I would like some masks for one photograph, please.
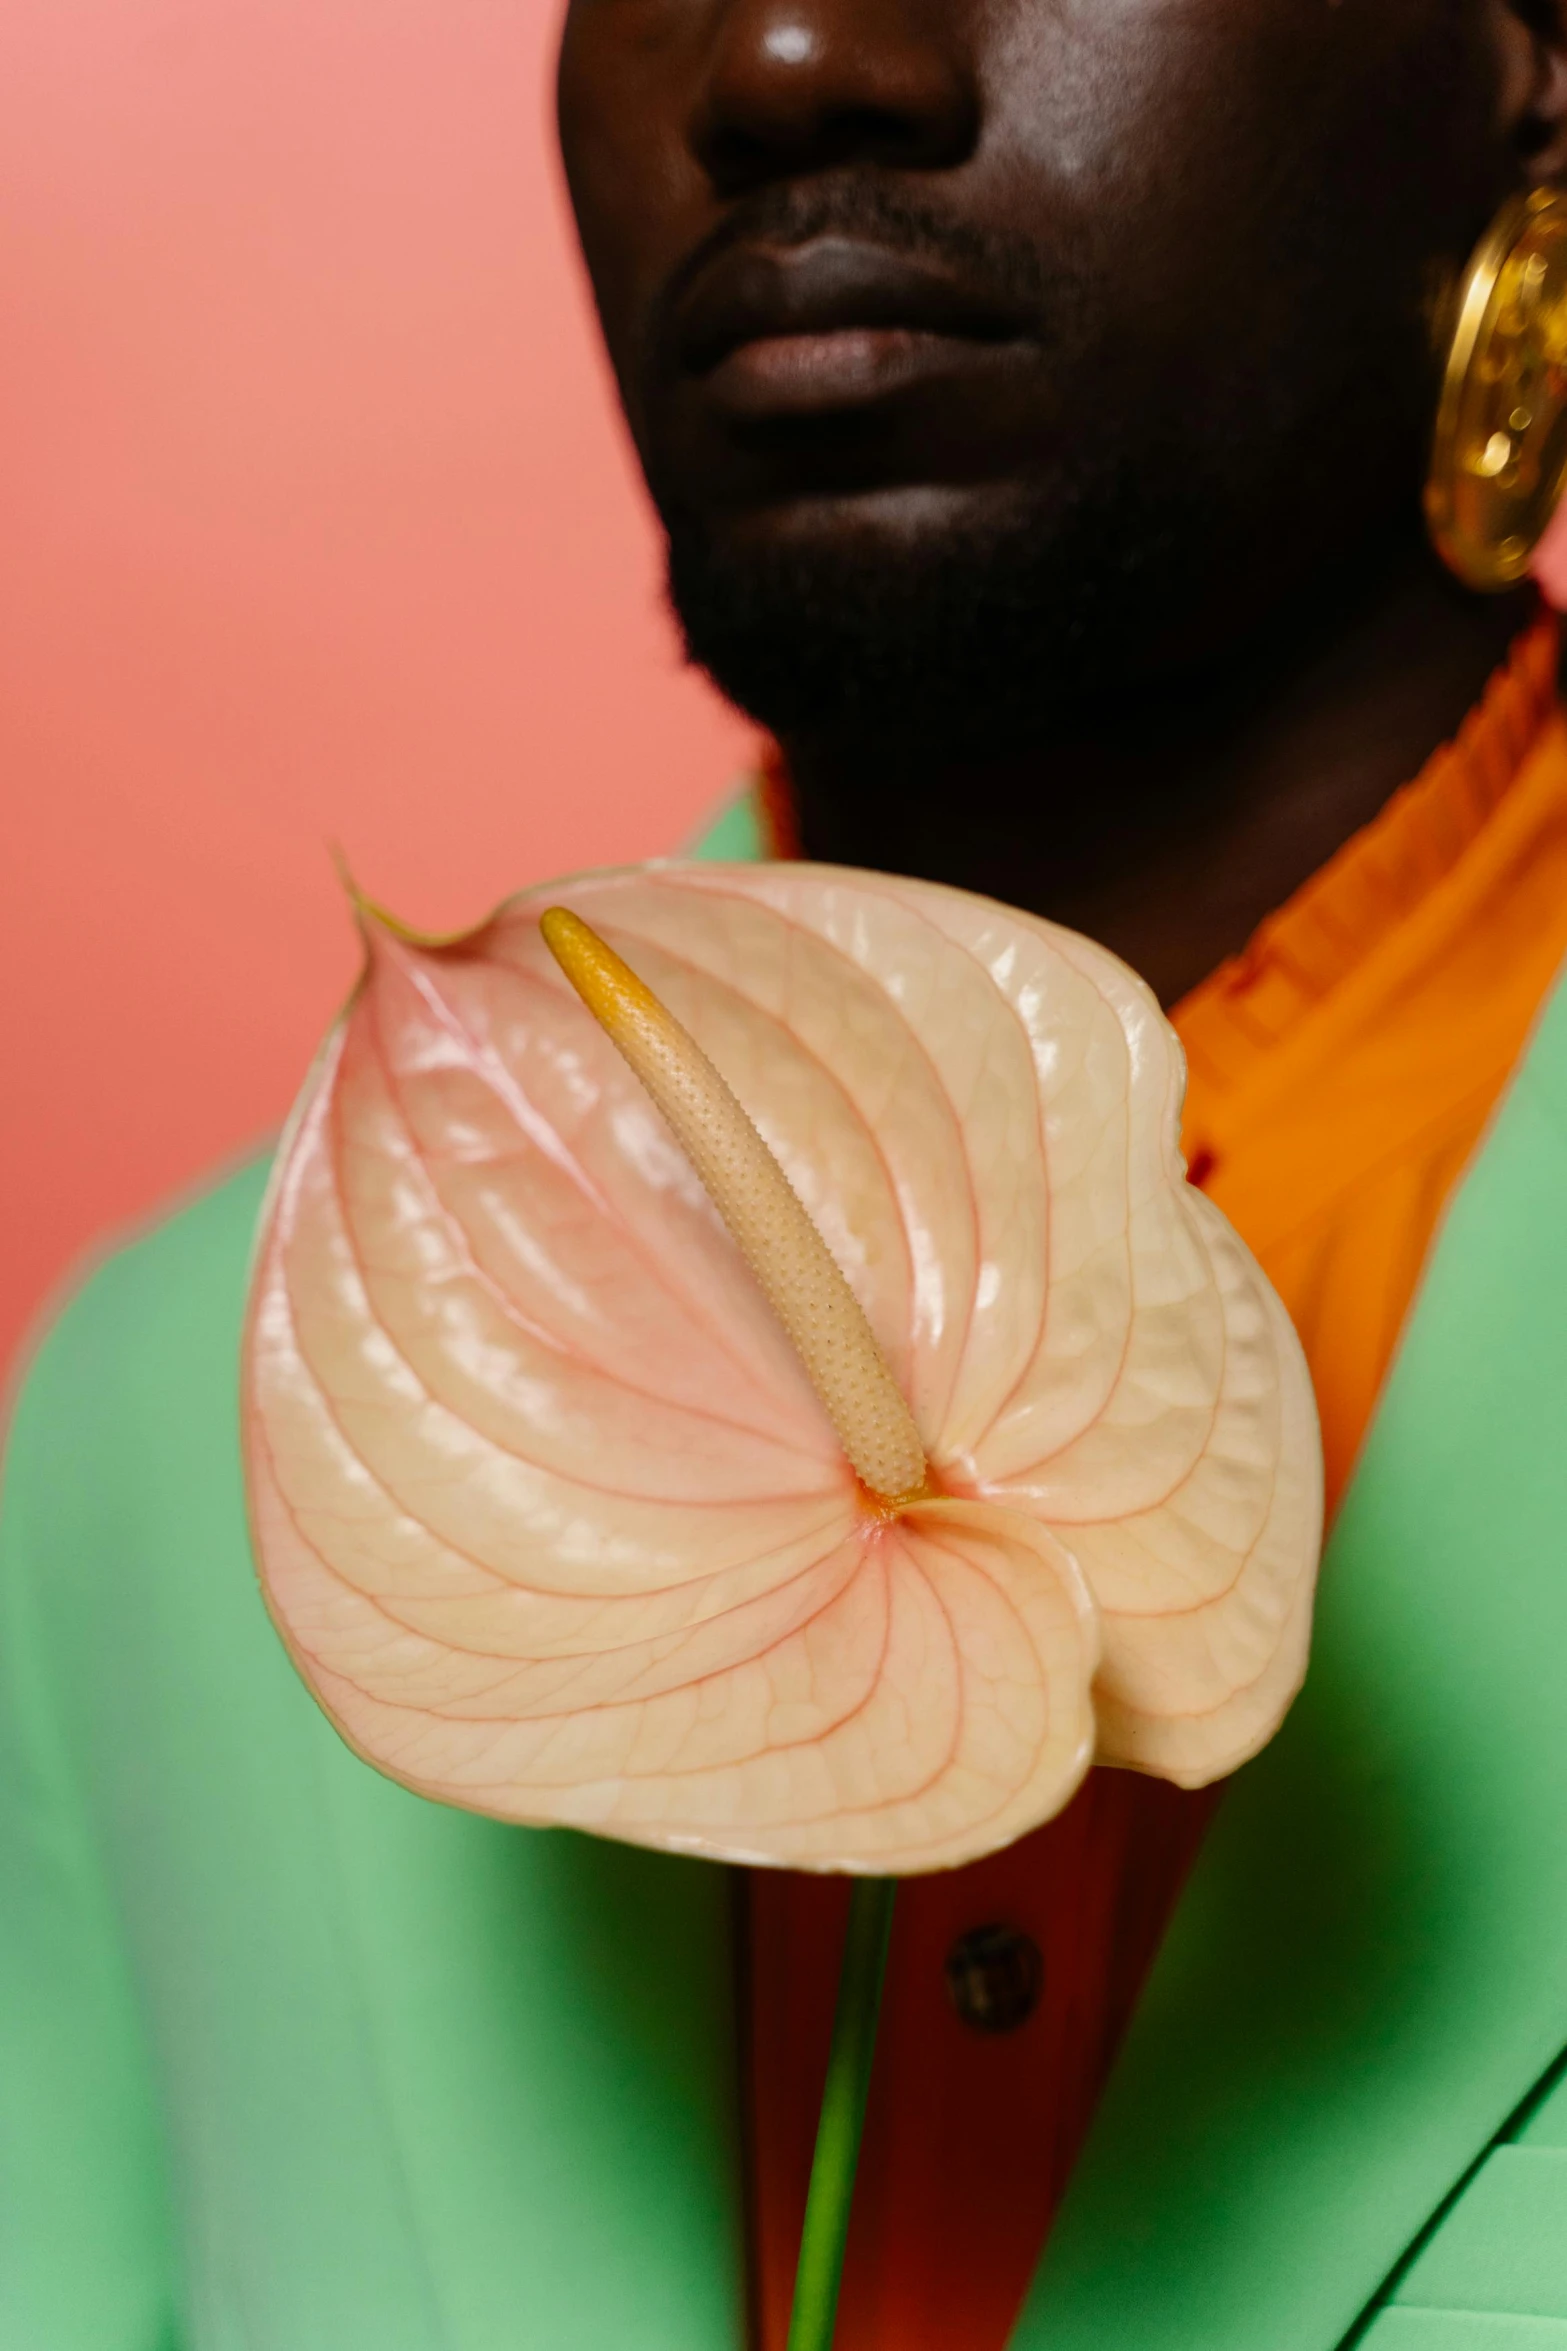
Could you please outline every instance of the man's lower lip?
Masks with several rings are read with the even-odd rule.
[[[837,411],[874,401],[924,376],[945,372],[979,356],[986,346],[962,338],[905,328],[851,328],[759,338],[732,350],[705,378],[705,389],[720,405],[738,415],[800,416]]]

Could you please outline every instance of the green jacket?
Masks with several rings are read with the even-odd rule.
[[[736,2351],[744,2336],[743,2221],[727,1873],[567,1835],[513,1830],[419,1802],[352,1758],[299,1685],[261,1609],[247,1552],[234,1375],[248,1256],[265,1171],[249,1168],[99,1269],[40,1351],[14,1418],[0,1552],[0,2351]],[[1336,2351],[1567,2351],[1567,2087],[1551,2087],[1567,2038],[1567,992],[1557,999],[1449,1221],[1329,1555],[1313,1674],[1280,1739],[1231,1789],[1152,1983],[1014,2341],[1016,2351]]]

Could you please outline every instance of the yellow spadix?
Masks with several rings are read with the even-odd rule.
[[[682,1147],[786,1330],[854,1468],[873,1494],[894,1505],[920,1499],[928,1487],[924,1444],[857,1299],[777,1161],[727,1084],[692,1037],[604,941],[572,912],[556,906],[541,917],[542,935],[578,993],[643,1084]]]

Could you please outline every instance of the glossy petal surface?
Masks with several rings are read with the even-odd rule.
[[[1321,1519],[1316,1417],[1296,1339],[1263,1277],[1223,1219],[1186,1184],[1177,1146],[1180,1049],[1145,989],[1113,958],[1073,935],[953,890],[804,866],[597,875],[513,902],[469,940],[431,947],[372,924],[366,978],[312,1076],[280,1163],[258,1265],[247,1351],[247,1440],[258,1554],[269,1602],[303,1674],[350,1741],[374,1763],[427,1794],[517,1820],[567,1822],[648,1844],[801,1867],[898,1873],[957,1864],[1010,1841],[1062,1806],[1094,1755],[1195,1784],[1229,1770],[1270,1736],[1303,1674]],[[871,1506],[772,1311],[654,1108],[564,981],[538,935],[538,914],[557,898],[595,925],[696,1037],[762,1130],[857,1294],[915,1416],[944,1498],[888,1514]]]

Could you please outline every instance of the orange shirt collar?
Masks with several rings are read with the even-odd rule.
[[[1453,743],[1438,749],[1421,772],[1258,929],[1244,951],[1222,964],[1180,1003],[1173,1016],[1199,1081],[1222,1090],[1235,1086],[1373,955],[1457,867],[1519,781],[1547,723],[1556,717],[1559,629],[1555,614],[1545,614],[1522,635]]]

